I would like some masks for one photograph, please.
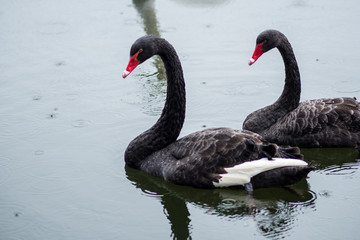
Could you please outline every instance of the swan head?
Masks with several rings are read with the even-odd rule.
[[[155,36],[149,35],[148,36],[144,36],[136,40],[133,44],[130,50],[130,59],[128,64],[125,70],[122,75],[124,79],[125,78],[140,64],[144,62],[148,59],[155,55],[158,49],[157,48],[158,45],[156,43],[159,38]]]
[[[281,40],[284,35],[280,32],[276,30],[266,30],[259,34],[256,40],[256,46],[253,54],[249,61],[249,65],[251,65],[256,62],[259,57],[264,53],[274,48],[279,46],[281,42]]]

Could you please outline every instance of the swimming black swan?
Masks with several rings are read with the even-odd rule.
[[[255,133],[227,128],[217,128],[207,129],[193,133],[177,140],[185,118],[185,85],[180,61],[174,48],[164,39],[153,36],[144,36],[135,41],[130,50],[130,59],[127,67],[123,74],[125,79],[138,65],[154,55],[159,55],[164,63],[167,79],[167,95],[165,105],[158,121],[149,129],[132,140],[125,151],[125,161],[128,166],[138,169],[176,184],[206,188],[236,186],[244,186],[248,192],[252,192],[252,188],[282,186],[296,183],[308,174],[313,168],[305,162],[294,158],[302,158],[298,147],[278,146],[263,140],[261,136]]]
[[[276,30],[267,30],[259,34],[256,41],[256,47],[252,57],[249,61],[250,66],[264,53],[276,47],[281,54],[285,65],[285,85],[282,93],[275,103],[254,112],[247,116],[243,124],[243,129],[249,130],[258,133],[268,141],[280,144],[303,147],[359,147],[360,141],[360,103],[354,98],[345,97],[317,99],[304,101],[299,103],[301,90],[300,75],[296,59],[292,48],[287,38],[280,32]]]

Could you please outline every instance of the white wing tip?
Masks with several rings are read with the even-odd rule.
[[[224,187],[236,186],[243,185],[250,182],[251,178],[248,175],[239,173],[226,173],[224,174],[220,174],[221,178],[220,177],[219,182],[213,182],[214,186],[219,188]]]
[[[243,185],[250,182],[252,177],[260,173],[270,170],[283,167],[300,166],[309,166],[305,161],[297,159],[275,158],[269,160],[265,158],[260,159],[239,164],[229,168],[225,168],[227,173],[223,174],[220,174],[219,182],[213,182],[215,187],[223,187],[236,186]]]

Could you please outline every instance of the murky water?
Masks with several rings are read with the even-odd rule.
[[[356,1],[308,1],[304,0],[284,1],[186,0],[147,0],[29,1],[2,1],[0,9],[1,32],[0,39],[0,239],[188,239],[219,239],[225,237],[231,239],[356,239],[360,233],[358,226],[360,218],[360,165],[358,153],[351,149],[302,149],[306,160],[313,162],[317,170],[309,174],[309,178],[291,187],[256,190],[252,199],[241,190],[228,189],[206,190],[174,185],[124,166],[123,153],[130,140],[149,127],[156,121],[163,106],[165,95],[164,69],[160,60],[156,58],[143,64],[125,80],[120,77],[128,61],[130,45],[143,34],[160,35],[172,43],[180,56],[185,74],[187,93],[187,113],[182,136],[206,127],[226,126],[240,129],[247,114],[277,99],[282,90],[284,75],[280,54],[276,51],[269,52],[251,67],[246,64],[254,49],[256,36],[262,31],[269,28],[279,29],[286,34],[294,47],[302,77],[302,99],[342,96],[360,97],[359,60],[360,48],[356,47],[360,39],[360,4]]]

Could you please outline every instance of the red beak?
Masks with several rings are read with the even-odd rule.
[[[123,72],[122,77],[125,78],[139,65],[139,61],[138,61],[137,57],[140,52],[142,52],[142,49],[141,49],[131,57],[125,71]]]
[[[263,43],[259,43],[261,44],[258,44],[255,48],[254,52],[248,63],[250,65],[251,65],[256,62],[259,57],[263,54],[262,47]]]

